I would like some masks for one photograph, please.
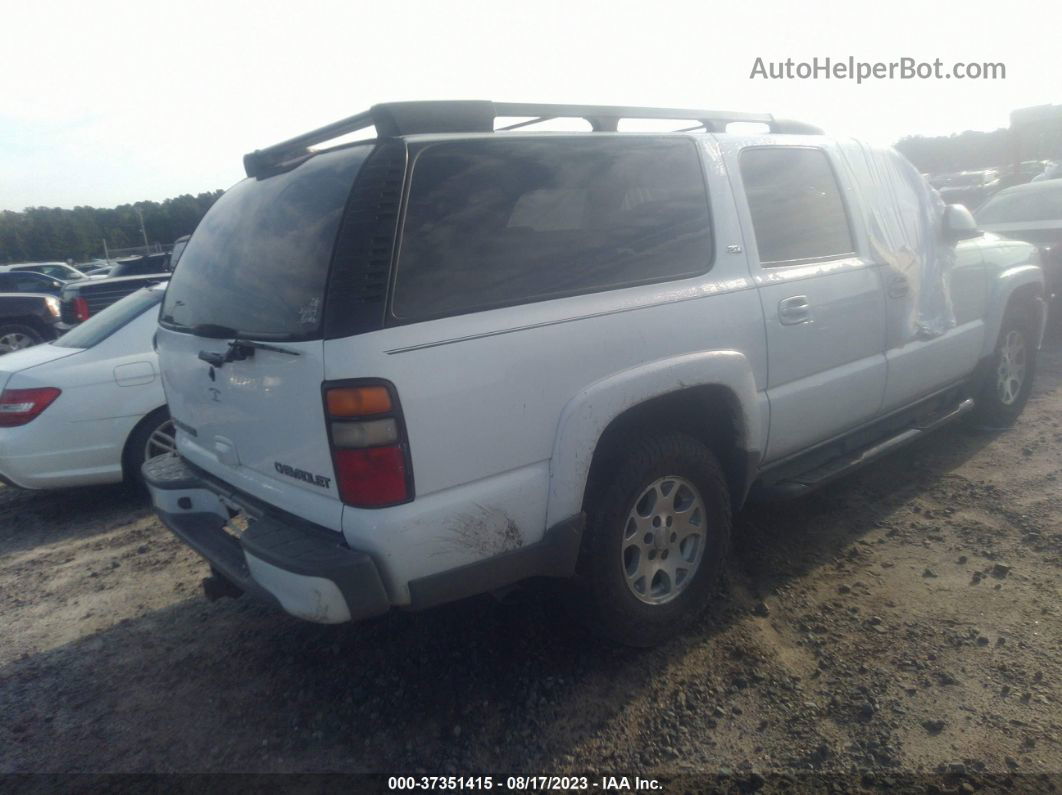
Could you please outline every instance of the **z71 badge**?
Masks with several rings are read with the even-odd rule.
[[[331,478],[311,473],[280,462],[275,462],[275,468],[278,473],[292,478],[297,479],[318,487],[327,489],[330,488]]]

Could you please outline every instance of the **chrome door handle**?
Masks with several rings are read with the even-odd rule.
[[[811,322],[811,308],[807,296],[800,295],[781,300],[778,305],[778,315],[780,323],[784,325],[794,325]]]

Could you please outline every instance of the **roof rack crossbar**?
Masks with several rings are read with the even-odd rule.
[[[588,121],[594,131],[617,131],[620,119],[654,119],[695,121],[697,125],[678,131],[686,132],[702,128],[709,132],[725,132],[729,123],[763,123],[773,133],[806,134],[822,134],[821,129],[802,122],[777,119],[769,114],[693,109],[472,101],[426,101],[377,104],[368,110],[244,156],[245,169],[249,177],[256,177],[307,155],[310,147],[370,127],[375,127],[378,138],[424,133],[494,132],[497,117],[530,118],[499,129],[511,130],[557,118],[582,118]]]

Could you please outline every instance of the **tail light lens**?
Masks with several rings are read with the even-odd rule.
[[[0,396],[0,427],[11,427],[23,425],[31,421],[46,409],[60,394],[62,390],[52,387],[28,389],[5,389]]]
[[[87,301],[84,297],[79,296],[74,299],[73,303],[74,313],[76,318],[80,323],[86,320],[90,317],[90,312]]]
[[[404,424],[394,387],[390,383],[374,381],[324,385],[324,401],[337,485],[343,503],[356,507],[377,508],[404,503],[413,499],[412,473]]]

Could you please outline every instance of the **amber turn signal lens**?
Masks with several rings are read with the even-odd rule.
[[[369,386],[365,387],[334,388],[328,390],[326,394],[326,404],[330,417],[358,417],[385,413],[391,411],[393,406],[390,394],[387,388],[382,386]]]

